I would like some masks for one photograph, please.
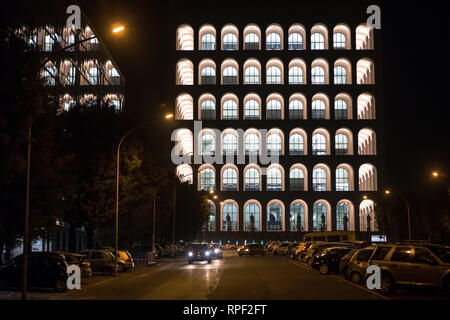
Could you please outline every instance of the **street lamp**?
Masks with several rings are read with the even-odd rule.
[[[26,196],[25,221],[24,226],[23,256],[24,261],[23,265],[22,276],[22,300],[27,300],[27,285],[28,255],[29,231],[29,208],[30,186],[31,162],[32,129],[32,116],[30,111],[28,118],[27,152],[27,161]],[[92,35],[91,37],[84,39],[79,40],[67,46],[55,51],[50,53],[47,57],[39,66],[37,70],[38,73],[52,57],[73,47],[81,43],[86,42],[97,37]],[[113,33],[118,33],[124,30],[126,27],[121,26],[112,30]]]
[[[408,224],[408,239],[411,240],[411,230],[410,213],[410,207],[409,202],[406,200],[407,199],[401,196],[398,196],[399,198],[405,202],[407,208]],[[388,189],[387,188],[384,192],[385,194],[389,196],[391,193],[392,192]]]

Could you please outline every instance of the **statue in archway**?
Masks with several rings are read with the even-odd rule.
[[[344,215],[343,220],[343,229],[344,231],[348,231],[348,220],[347,215]]]
[[[231,218],[229,214],[228,213],[226,217],[227,231],[232,231]]]
[[[322,212],[321,219],[321,224],[320,228],[321,232],[325,231],[325,216]]]
[[[371,231],[371,218],[370,214],[367,214],[367,231]]]
[[[250,229],[252,232],[256,231],[255,223],[255,219],[254,215],[251,215],[250,218]]]
[[[302,231],[302,224],[301,215],[299,214],[297,214],[297,230],[298,232]]]

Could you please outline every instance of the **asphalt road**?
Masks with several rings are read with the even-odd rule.
[[[185,257],[163,260],[153,266],[136,268],[133,272],[120,274],[119,278],[99,276],[95,276],[82,282],[82,289],[69,291],[65,293],[30,293],[30,299],[73,299],[77,300],[120,299],[143,300],[147,299],[164,300],[245,300],[252,299],[275,300],[377,300],[386,298],[361,286],[355,285],[345,280],[340,275],[321,275],[317,270],[312,270],[307,266],[289,258],[269,255],[252,257],[248,256],[239,257],[235,251],[224,251],[224,259],[214,260],[211,265],[206,262],[195,262],[189,266]],[[416,296],[400,291],[390,299],[407,299],[424,298],[433,299],[437,298],[433,293],[429,296]],[[4,292],[0,294],[0,299],[12,299],[20,297],[20,293],[10,293]]]

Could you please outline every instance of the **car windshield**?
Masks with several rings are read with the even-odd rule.
[[[192,250],[206,250],[208,249],[208,245],[206,244],[193,244],[191,247]]]
[[[450,247],[429,246],[428,246],[428,249],[431,251],[445,263],[450,263]]]

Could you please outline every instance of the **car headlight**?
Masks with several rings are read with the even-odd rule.
[[[207,250],[205,253],[206,256],[209,256],[210,254],[209,250],[208,252]]]
[[[248,247],[246,250],[245,248],[245,251],[249,251]]]
[[[189,251],[188,256],[193,256],[193,254],[194,253],[190,252]]]
[[[219,249],[216,248],[214,251],[214,253],[219,253]]]

